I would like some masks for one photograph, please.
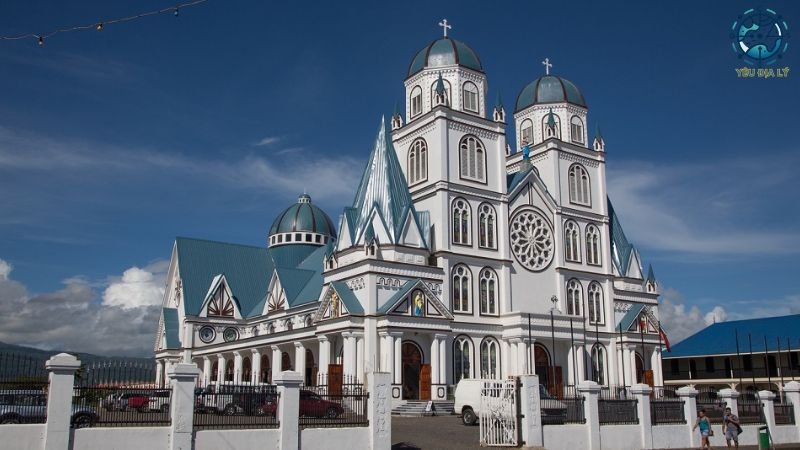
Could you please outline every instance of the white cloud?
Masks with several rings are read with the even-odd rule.
[[[704,321],[707,325],[711,325],[718,322],[725,322],[728,318],[728,314],[726,310],[721,306],[715,306],[712,310],[705,314]]]
[[[53,292],[37,294],[30,292],[27,287],[11,278],[9,273],[0,279],[0,315],[5,319],[0,322],[0,341],[47,349],[88,352],[97,354],[142,356],[151,354],[160,308],[147,294],[154,294],[151,288],[163,280],[163,272],[156,269],[165,267],[161,262],[141,268],[132,268],[106,287],[103,297],[113,299],[111,305],[100,300],[96,288],[84,278],[74,277],[64,280],[62,288]],[[128,295],[131,301],[127,304],[123,295]],[[112,286],[124,286],[111,290]]]
[[[117,281],[112,282],[105,290],[103,294],[103,305],[108,306],[116,306],[125,309],[136,308],[146,306],[161,305],[164,293],[164,278],[163,273],[157,275],[147,270],[136,267],[131,267],[123,272],[122,277]]]
[[[283,140],[283,138],[282,137],[274,136],[269,136],[263,138],[254,144],[254,146],[269,146],[273,144],[277,143]]]
[[[674,344],[694,334],[707,326],[712,324],[715,319],[718,322],[726,321],[728,315],[725,309],[720,305],[715,306],[710,312],[703,313],[697,305],[687,305],[682,296],[679,292],[673,289],[666,289],[662,296],[662,302],[659,306],[658,310],[659,320],[671,343]]]
[[[11,272],[13,268],[9,263],[1,259],[0,260],[0,280],[7,280],[9,275]]]

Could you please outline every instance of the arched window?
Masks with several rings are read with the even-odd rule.
[[[590,373],[591,380],[596,382],[597,384],[602,385],[606,384],[606,375],[605,371],[606,365],[606,354],[604,346],[601,344],[597,343],[592,347],[591,354],[591,375]]]
[[[463,106],[464,110],[475,113],[479,113],[479,99],[478,94],[479,92],[477,86],[473,83],[468,81],[463,84]]]
[[[529,119],[525,119],[522,123],[520,129],[520,135],[521,137],[520,141],[522,147],[526,144],[533,144],[533,122]]]
[[[409,185],[411,185],[423,181],[427,179],[427,146],[425,141],[421,138],[416,140],[410,145],[408,156],[408,173]]]
[[[285,329],[290,331],[293,330],[293,320],[290,318],[285,321]]]
[[[495,272],[491,268],[486,268],[481,271],[479,279],[480,309],[480,314],[493,315],[498,315],[497,300],[497,277]]]
[[[234,381],[234,362],[232,359],[228,359],[225,366],[224,381]]]
[[[545,114],[542,120],[542,134],[545,139],[553,138],[560,139],[560,120],[558,115],[551,113],[547,113],[549,114]]]
[[[565,257],[567,261],[580,262],[579,235],[579,227],[576,222],[570,220],[565,223]]]
[[[311,315],[310,314],[305,317],[304,324],[305,327],[309,327],[313,326],[313,319]]]
[[[591,282],[587,291],[588,302],[587,309],[588,307],[589,324],[599,324],[604,323],[603,316],[604,309],[602,287],[598,282]]]
[[[422,111],[422,91],[419,86],[415,86],[412,90],[410,96],[410,108],[412,117],[419,115]]]
[[[467,201],[461,198],[457,198],[452,205],[453,244],[470,245],[471,243],[471,209]]]
[[[451,105],[451,86],[450,82],[443,78],[443,82],[445,90],[445,105]],[[431,85],[431,105],[436,105],[436,87],[438,83],[438,80]]]
[[[592,224],[589,224],[586,229],[586,244],[587,264],[598,265],[601,265],[600,240],[600,233],[598,227]]]
[[[453,268],[452,272],[453,312],[471,313],[471,274],[468,268],[463,265],[458,265]]]
[[[454,383],[458,383],[463,378],[472,378],[472,361],[473,357],[472,342],[470,338],[466,336],[460,336],[453,343],[454,346],[453,357]]]
[[[212,365],[212,367],[210,375],[210,381],[216,382],[218,381],[218,377],[219,365],[218,361],[214,361]]]
[[[499,346],[496,340],[492,337],[487,337],[481,342],[480,351],[481,359],[480,364],[481,378],[494,379],[500,379],[499,366]]]
[[[570,134],[572,142],[581,144],[584,143],[584,131],[583,122],[580,117],[576,115],[571,117],[570,124]]]
[[[479,206],[479,247],[496,249],[496,227],[495,210],[490,204],[484,203]]]
[[[590,182],[588,173],[584,167],[579,164],[573,164],[569,169],[568,177],[569,179],[569,192],[570,202],[585,205],[590,205]]]
[[[263,383],[271,383],[271,370],[269,357],[266,355],[261,355],[261,368],[260,381]]]
[[[460,170],[461,178],[477,180],[477,181],[485,182],[486,171],[485,167],[486,161],[484,146],[478,138],[474,136],[465,136],[460,143]]]
[[[252,365],[251,361],[249,357],[244,357],[242,364],[242,371],[241,378],[242,382],[249,382],[252,378]]]
[[[567,284],[567,303],[566,307],[568,315],[573,315],[577,316],[581,315],[582,293],[582,285],[577,279],[571,279]]]

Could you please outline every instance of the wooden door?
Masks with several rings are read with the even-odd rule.
[[[652,387],[654,386],[654,377],[653,370],[645,370],[644,373],[644,383]]]
[[[420,374],[420,400],[431,400],[431,364],[422,364]]]
[[[329,364],[328,369],[328,393],[331,395],[342,395],[343,373],[343,366],[340,364]]]
[[[557,398],[563,398],[563,381],[562,366],[553,366],[552,388],[550,391],[551,395]]]

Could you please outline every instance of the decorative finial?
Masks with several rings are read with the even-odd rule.
[[[550,75],[550,69],[553,65],[550,63],[549,58],[545,58],[545,60],[541,62],[546,68],[546,75]]]
[[[443,19],[438,25],[442,27],[443,29],[443,33],[445,38],[447,38],[447,30],[452,28],[453,27],[449,25],[447,21],[447,19]]]
[[[530,149],[528,144],[527,144],[523,147],[522,152],[523,150],[523,159],[525,160],[529,160],[529,157]]]

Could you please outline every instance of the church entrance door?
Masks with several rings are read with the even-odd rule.
[[[343,366],[340,364],[329,364],[328,369],[328,378],[327,382],[328,388],[328,393],[332,395],[342,395],[343,379]]]
[[[419,347],[414,342],[403,342],[401,351],[402,357],[402,398],[416,400],[420,398],[420,382],[422,367],[422,353]],[[427,394],[430,395],[430,381]]]
[[[421,366],[420,383],[420,400],[431,400],[431,364],[424,364]]]

